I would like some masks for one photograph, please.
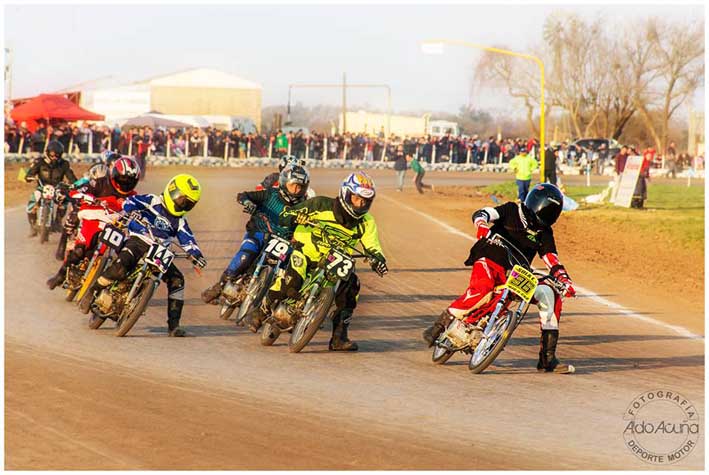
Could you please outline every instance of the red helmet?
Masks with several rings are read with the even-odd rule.
[[[138,182],[140,174],[140,168],[136,161],[130,157],[121,157],[113,163],[110,173],[110,180],[112,185],[115,190],[122,194],[127,195],[134,189]]]

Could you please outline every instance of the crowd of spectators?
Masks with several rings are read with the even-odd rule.
[[[507,163],[523,149],[538,157],[538,143],[536,139],[508,138],[499,140],[492,135],[486,139],[478,136],[452,135],[417,137],[362,133],[326,134],[318,132],[290,131],[284,132],[280,130],[267,133],[245,133],[239,130],[222,130],[215,128],[188,128],[112,127],[85,122],[71,123],[62,122],[42,123],[31,133],[24,123],[14,124],[5,122],[5,151],[11,153],[41,152],[49,140],[55,139],[61,142],[69,154],[96,153],[109,149],[144,158],[149,155],[164,156],[204,156],[229,158],[276,157],[289,153],[300,158],[328,159],[339,158],[369,161],[394,160],[398,148],[402,148],[405,155],[415,157],[421,162],[484,163]],[[555,157],[557,166],[563,164],[601,174],[605,166],[614,166],[618,151],[609,150],[603,145],[597,150],[584,149],[570,142],[548,144],[546,159]],[[677,154],[673,143],[668,151],[669,165],[674,173],[688,166],[696,166],[696,161],[687,154]],[[626,149],[627,155],[639,154],[640,150],[632,146]]]

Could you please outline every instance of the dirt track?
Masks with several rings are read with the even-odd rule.
[[[26,239],[26,222],[21,209],[6,210],[6,307],[6,469],[169,469],[190,468],[213,469],[376,469],[397,468],[420,469],[657,469],[639,460],[623,445],[623,410],[641,391],[664,388],[684,394],[704,413],[704,342],[604,307],[585,294],[565,306],[559,355],[579,369],[575,376],[539,375],[535,369],[539,326],[531,314],[495,366],[477,378],[468,373],[464,357],[453,358],[445,367],[435,367],[420,337],[421,330],[465,287],[469,271],[460,264],[471,242],[402,207],[410,195],[394,193],[392,172],[375,173],[381,194],[373,208],[391,271],[384,280],[361,268],[363,289],[351,336],[361,344],[357,354],[329,354],[326,330],[301,354],[290,355],[281,340],[272,348],[262,348],[252,333],[216,318],[217,307],[202,305],[198,294],[218,276],[238,246],[245,219],[231,200],[235,191],[254,185],[265,170],[193,170],[208,190],[189,221],[210,263],[201,279],[187,269],[187,293],[183,324],[194,338],[172,339],[165,338],[165,290],[161,288],[148,313],[126,339],[113,338],[111,328],[93,332],[60,292],[48,293],[43,282],[57,267],[50,250]],[[343,171],[315,170],[313,184],[317,192],[331,195]],[[698,448],[673,468],[700,469],[704,466],[703,438]],[[144,189],[157,192],[173,170],[155,169]],[[574,269],[579,285],[594,288],[583,279],[583,269]],[[691,322],[691,331],[701,334],[702,322]],[[622,294],[605,296],[623,305]]]

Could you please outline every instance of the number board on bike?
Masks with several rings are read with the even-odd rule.
[[[174,254],[168,248],[157,243],[153,243],[146,254],[145,259],[146,262],[153,265],[159,269],[162,273],[166,272],[174,259]]]
[[[505,285],[511,291],[527,302],[531,300],[538,284],[537,278],[528,270],[516,264],[511,271]]]
[[[110,225],[106,225],[103,231],[100,236],[100,241],[104,243],[109,247],[118,251],[122,246],[125,238],[123,233],[119,229],[115,227]]]
[[[354,267],[354,260],[345,254],[333,249],[328,255],[326,269],[329,273],[343,280],[348,278]]]
[[[284,261],[290,249],[290,243],[286,240],[277,236],[272,235],[266,247],[266,252],[278,259]]]

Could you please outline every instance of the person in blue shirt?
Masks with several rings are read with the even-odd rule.
[[[237,202],[244,206],[244,211],[253,215],[259,213],[263,217],[255,216],[251,217],[246,226],[246,230],[240,248],[231,261],[218,282],[205,290],[202,294],[202,298],[205,303],[213,303],[219,297],[226,282],[235,280],[244,275],[260,253],[265,244],[264,240],[269,230],[269,226],[274,233],[284,238],[289,239],[292,232],[279,224],[279,216],[286,207],[297,205],[306,199],[310,181],[310,177],[306,167],[291,163],[283,168],[278,178],[278,187],[267,187],[262,190],[241,192],[237,196]],[[268,226],[264,221],[264,216],[268,222]]]
[[[201,197],[202,189],[199,183],[192,175],[180,174],[170,180],[161,195],[149,194],[137,195],[127,198],[122,206],[126,213],[137,212],[150,224],[154,237],[166,246],[175,238],[184,251],[191,255],[196,266],[201,267],[206,266],[206,261],[185,218],[186,214],[195,206]],[[119,280],[125,279],[135,267],[139,260],[149,249],[151,242],[146,228],[134,220],[128,225],[129,237],[114,263],[103,272],[90,292],[97,293]],[[184,276],[173,262],[161,279],[167,284],[168,296],[167,322],[169,336],[184,337],[187,333],[179,326],[184,302]],[[89,300],[86,306],[91,305]]]

